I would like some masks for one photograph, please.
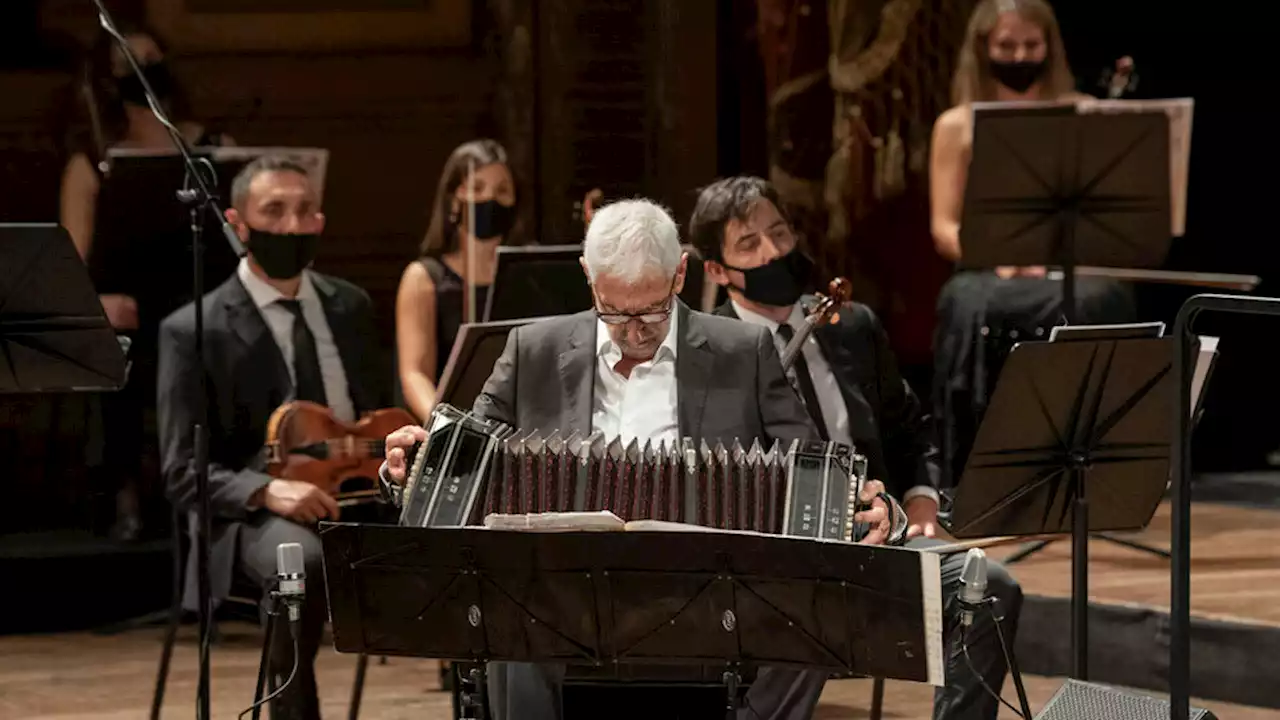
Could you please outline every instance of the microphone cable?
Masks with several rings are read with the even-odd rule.
[[[292,668],[287,678],[281,686],[240,713],[237,720],[243,720],[245,716],[276,698],[288,687],[295,678],[299,667],[299,634],[298,623],[289,622],[293,655]],[[270,613],[279,616],[278,601]]]
[[[994,623],[1001,648],[1018,690],[1020,703],[1023,707],[1021,711],[1008,702],[988,684],[985,678],[977,669],[970,656],[968,645],[968,638],[969,628],[961,626],[960,631],[961,652],[969,670],[984,690],[1023,720],[1033,720],[1032,716],[1028,707],[1021,681],[1016,669],[1010,659],[1010,651],[1006,645],[1004,636],[1000,626],[1001,622],[994,609],[995,598],[988,598],[982,603],[988,611]]]

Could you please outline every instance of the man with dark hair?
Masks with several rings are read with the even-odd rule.
[[[233,207],[225,213],[247,251],[234,275],[201,299],[204,317],[204,366],[195,357],[194,304],[189,304],[162,321],[159,340],[158,411],[163,470],[169,499],[194,518],[196,496],[192,431],[200,398],[202,375],[207,387],[208,476],[212,514],[210,572],[214,605],[226,597],[237,570],[269,592],[275,580],[277,544],[301,543],[308,576],[323,578],[321,545],[313,527],[319,519],[336,520],[340,510],[335,500],[316,485],[267,476],[262,452],[269,416],[286,401],[305,400],[328,406],[340,418],[352,422],[362,413],[391,405],[389,371],[380,361],[371,300],[364,291],[345,281],[310,270],[324,222],[307,170],[282,158],[263,157],[247,165],[233,183]],[[318,581],[307,594],[300,627],[298,674],[273,707],[272,718],[319,719],[319,709],[312,665],[327,614],[324,588]],[[278,686],[288,677],[294,659],[288,624],[281,622],[273,641],[270,670]],[[188,563],[184,606],[196,607],[195,559]]]
[[[941,544],[935,537],[939,504],[937,452],[917,397],[901,376],[883,328],[870,308],[855,303],[841,309],[836,322],[813,332],[787,372],[823,439],[851,444],[868,459],[868,477],[882,481],[890,495],[903,500],[914,538],[906,546],[921,549]],[[804,322],[802,295],[813,265],[802,252],[773,187],[761,178],[735,177],[718,181],[702,190],[689,224],[690,238],[704,260],[706,275],[725,288],[730,300],[715,311],[769,329],[781,353]],[[979,612],[968,632],[969,655],[980,676],[975,678],[954,635],[949,643],[946,685],[937,692],[934,717],[940,719],[997,718],[1000,702],[983,688],[982,682],[999,689],[1008,670],[991,617]],[[1001,565],[991,562],[988,585],[1007,621],[1006,635],[1012,643],[1022,599],[1020,587]],[[943,591],[947,601],[946,625],[953,629],[964,556],[956,552],[941,557]]]

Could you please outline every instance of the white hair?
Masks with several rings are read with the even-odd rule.
[[[584,256],[590,280],[594,283],[599,276],[606,275],[616,277],[627,283],[635,283],[659,271],[666,280],[674,278],[683,252],[677,226],[668,211],[658,204],[642,199],[618,201],[605,206],[595,212],[587,229],[584,245]]]

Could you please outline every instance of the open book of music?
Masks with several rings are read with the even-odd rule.
[[[611,511],[596,511],[592,512],[552,512],[509,514],[490,513],[484,519],[484,528],[496,530],[554,533],[559,532],[638,532],[645,531],[690,532],[783,537],[788,537],[748,530],[724,529],[687,523],[648,519],[625,521]],[[805,538],[819,540],[823,538]]]

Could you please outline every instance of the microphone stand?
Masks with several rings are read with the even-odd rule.
[[[195,319],[195,351],[199,373],[199,391],[196,396],[195,416],[192,430],[197,513],[196,536],[198,585],[199,653],[199,672],[196,719],[210,720],[210,679],[209,655],[211,635],[211,584],[209,574],[210,503],[208,481],[208,445],[204,434],[207,426],[206,385],[203,369],[204,359],[202,298],[203,292],[203,251],[200,212],[207,211],[219,222],[224,237],[238,257],[244,254],[238,237],[226,219],[186,140],[164,113],[156,96],[129,47],[127,40],[118,30],[102,0],[93,0],[98,12],[100,25],[118,44],[132,71],[141,81],[151,111],[168,132],[186,167],[185,186],[176,193],[179,200],[190,208],[192,223],[192,289]],[[215,174],[212,164],[205,158],[202,162],[211,178]]]
[[[1014,648],[1007,642],[1002,629],[1003,616],[997,613],[994,597],[987,605],[998,638],[1005,655],[1009,672],[1013,680],[1023,716],[1027,720],[1033,720],[1020,671],[1017,665]]]
[[[996,609],[998,602],[995,597],[984,597],[981,602],[975,603],[960,600],[962,611],[976,613],[986,611],[990,616],[1003,654],[1005,658],[1008,671],[1013,681],[1020,707],[1020,715],[1025,720],[1033,720],[1020,671],[1017,665],[1014,649],[1007,641],[1002,629],[1003,616],[998,613]],[[962,652],[970,671],[978,680],[985,690],[1001,703],[1018,712],[1015,708],[1002,698],[999,692],[989,686],[968,657],[968,634],[970,626],[966,621],[961,628],[961,640]]]

